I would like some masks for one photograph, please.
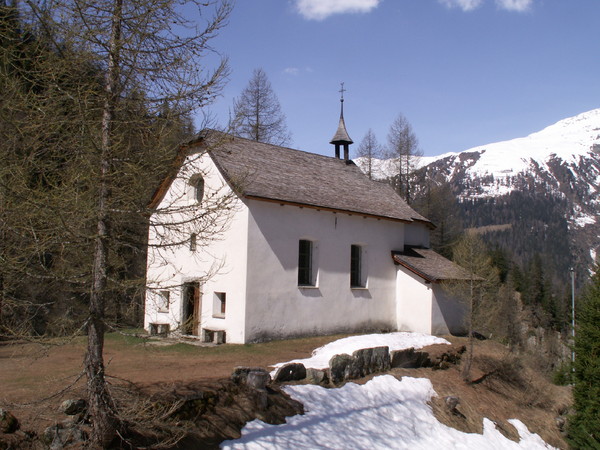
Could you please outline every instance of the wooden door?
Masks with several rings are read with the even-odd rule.
[[[202,308],[201,299],[201,291],[199,282],[189,282],[184,284],[183,289],[183,299],[182,322],[182,333],[195,336],[199,335],[201,320],[201,306]]]

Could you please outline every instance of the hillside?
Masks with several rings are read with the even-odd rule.
[[[245,423],[256,418],[271,424],[288,423],[287,430],[300,420],[310,420],[305,426],[321,426],[322,421],[293,415],[301,412],[303,408],[281,391],[294,395],[287,387],[276,383],[269,384],[266,405],[252,389],[235,383],[230,376],[236,366],[243,365],[268,367],[295,358],[308,358],[314,349],[344,336],[318,337],[240,346],[230,345],[203,347],[174,342],[152,341],[110,334],[107,344],[111,388],[118,401],[129,405],[124,411],[134,433],[128,435],[129,442],[150,447],[155,440],[187,438],[171,448],[217,448],[221,440],[241,437],[263,439],[269,435],[265,430],[249,434],[241,430]],[[391,407],[395,405],[405,409],[400,417],[413,418],[397,422],[395,427],[406,436],[399,443],[425,442],[433,427],[445,437],[453,437],[455,444],[447,442],[446,448],[511,448],[520,439],[513,419],[517,419],[552,446],[567,448],[559,426],[564,426],[564,416],[571,402],[570,388],[550,385],[526,358],[518,359],[508,353],[505,347],[493,341],[477,341],[475,350],[474,383],[466,383],[462,380],[460,361],[432,367],[390,369],[387,373],[402,382],[412,379],[422,379],[421,383],[430,382],[436,394],[427,405],[425,400],[411,396],[416,390],[398,391],[388,382],[383,387],[384,400],[395,398],[376,407],[363,408],[356,403],[350,419],[363,411],[369,415],[376,410],[388,421],[395,417]],[[59,413],[59,406],[65,398],[75,398],[82,393],[83,385],[80,381],[56,397],[51,395],[68,386],[79,375],[81,355],[85,352],[84,341],[79,341],[43,349],[31,344],[0,344],[0,384],[4,387],[0,401],[0,407],[11,410],[21,421],[21,430],[13,434],[0,434],[0,446],[10,443],[19,448],[39,448],[44,429],[57,423],[69,430],[75,417]],[[295,388],[306,387],[319,391],[313,397],[324,414],[324,418],[343,420],[345,416],[333,414],[334,408],[352,404],[343,394],[384,374],[376,373],[345,383],[345,390],[306,385],[302,382],[292,382]],[[433,359],[440,360],[440,356],[465,344],[464,338],[447,337],[453,345],[442,344],[430,345],[421,349]],[[389,438],[390,428],[381,424],[367,430],[370,444]],[[336,436],[314,436],[319,441],[346,439],[339,429]],[[458,405],[448,408],[447,396],[458,398]],[[299,444],[282,448],[308,448]],[[384,392],[389,388],[396,390],[388,396]],[[369,445],[360,448],[391,448]],[[371,394],[365,394],[365,401],[372,400]],[[84,422],[79,426],[85,431],[88,425]],[[381,339],[394,336],[382,334]],[[432,412],[439,422],[433,422]]]

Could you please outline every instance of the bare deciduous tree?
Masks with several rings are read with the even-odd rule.
[[[33,2],[22,3],[19,13],[44,34],[48,60],[45,64],[33,64],[23,69],[25,88],[14,88],[11,77],[3,77],[12,95],[3,111],[11,120],[8,128],[15,133],[14,146],[28,152],[29,159],[13,158],[8,147],[3,148],[2,157],[10,162],[10,171],[0,173],[3,188],[10,187],[13,194],[11,215],[19,210],[31,212],[34,205],[43,210],[38,216],[28,213],[25,219],[1,230],[32,243],[32,252],[44,266],[52,265],[44,259],[50,243],[63,246],[64,253],[69,253],[77,241],[92,243],[92,257],[86,261],[87,253],[79,253],[80,266],[68,270],[81,272],[76,279],[87,284],[89,311],[85,324],[88,340],[85,368],[88,392],[88,408],[93,424],[92,441],[94,446],[105,447],[111,443],[122,423],[107,386],[103,356],[107,301],[114,282],[114,246],[136,246],[124,232],[127,224],[142,223],[149,215],[142,202],[147,198],[147,180],[164,171],[164,161],[175,159],[174,147],[165,147],[165,134],[170,133],[163,114],[166,104],[176,119],[208,104],[219,93],[228,72],[227,61],[222,57],[213,71],[207,71],[201,60],[211,49],[209,42],[227,22],[232,6],[228,0],[195,1],[133,0],[101,0],[94,2],[79,0],[55,0],[39,5]],[[43,186],[35,192],[47,196],[47,204],[32,196],[31,187]],[[20,267],[26,272],[37,261],[31,258]],[[61,115],[67,104],[72,115]],[[69,77],[69,72],[79,72],[80,78]],[[154,155],[140,151],[154,147]],[[205,215],[199,220],[210,224],[210,218]],[[13,182],[21,183],[22,191],[15,188]],[[1,248],[3,260],[10,253]],[[2,76],[13,68],[4,66]],[[18,205],[18,199],[24,200],[24,208]],[[48,162],[57,166],[49,170]]]
[[[361,167],[366,174],[368,175],[369,179],[373,179],[375,167],[374,168],[375,161],[381,159],[382,155],[382,148],[377,139],[375,134],[372,129],[369,129],[363,138],[357,150],[356,157],[362,158]]]
[[[468,343],[466,360],[463,366],[462,376],[465,380],[470,381],[471,369],[473,358],[474,338],[473,334],[476,326],[486,323],[498,310],[498,305],[495,301],[499,283],[497,269],[493,267],[485,243],[476,235],[472,233],[466,233],[453,249],[453,258],[455,262],[466,270],[469,275],[467,279],[450,281],[445,284],[446,289],[466,306],[465,324],[468,335]]]
[[[263,69],[259,68],[254,70],[252,77],[238,99],[234,100],[233,122],[231,126],[235,134],[260,142],[284,146],[291,142],[291,136],[287,128],[285,115],[281,110],[279,101]]]
[[[387,138],[388,142],[386,153],[386,157],[390,159],[390,168],[392,169],[391,182],[396,191],[410,204],[412,200],[412,192],[411,175],[418,165],[419,157],[423,155],[419,147],[418,139],[406,117],[400,114],[391,125]]]

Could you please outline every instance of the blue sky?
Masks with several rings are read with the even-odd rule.
[[[282,106],[293,139],[291,147],[322,154],[333,154],[333,147],[328,143],[336,129],[339,117],[339,82],[345,82],[344,114],[348,131],[355,144],[350,148],[355,150],[369,128],[373,129],[380,143],[385,143],[389,126],[399,113],[403,113],[412,125],[425,155],[435,155],[451,151],[461,151],[479,145],[525,136],[561,119],[600,107],[600,0],[237,0],[229,24],[211,44],[229,58],[232,72],[222,97],[210,108],[219,122],[226,123],[233,100],[247,84],[255,67],[264,69]]]

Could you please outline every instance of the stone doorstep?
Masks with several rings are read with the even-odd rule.
[[[208,343],[210,335],[212,335],[212,343],[217,345],[226,343],[225,342],[225,330],[203,328],[203,336],[204,338],[203,341]]]

